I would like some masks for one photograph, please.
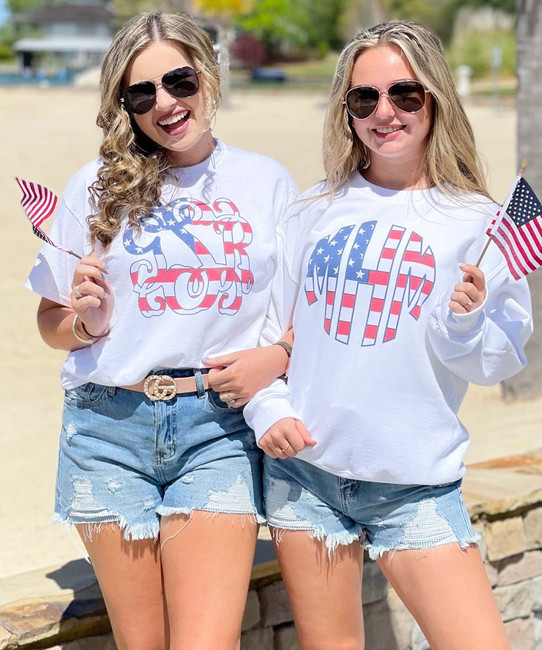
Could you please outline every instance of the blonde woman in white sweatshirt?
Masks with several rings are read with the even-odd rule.
[[[325,182],[312,189],[283,227],[285,270],[281,287],[285,313],[292,312],[295,337],[288,387],[277,381],[250,401],[244,412],[265,452],[264,493],[267,520],[274,529],[278,555],[303,649],[361,649],[364,642],[361,602],[363,546],[369,551],[417,621],[434,650],[504,650],[509,647],[460,490],[469,435],[456,415],[469,383],[493,384],[520,371],[526,362],[523,347],[531,331],[530,299],[526,281],[514,281],[498,248],[491,245],[479,269],[474,265],[486,241],[485,232],[499,207],[489,198],[471,131],[438,40],[428,29],[414,23],[390,22],[360,33],[342,52],[334,78],[324,131]]]

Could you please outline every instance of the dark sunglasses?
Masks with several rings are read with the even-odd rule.
[[[137,114],[143,114],[152,109],[155,103],[157,90],[161,85],[172,97],[179,98],[186,98],[195,95],[199,89],[199,72],[188,66],[186,66],[166,72],[162,77],[160,83],[156,84],[150,80],[139,82],[128,87],[124,90],[120,101],[130,113]]]
[[[401,111],[409,113],[415,113],[422,109],[426,100],[426,94],[430,93],[421,82],[414,80],[395,81],[386,91],[381,91],[374,86],[364,85],[351,88],[346,94],[343,103],[346,107],[349,114],[355,119],[366,119],[374,113],[382,95],[387,96],[392,103]]]

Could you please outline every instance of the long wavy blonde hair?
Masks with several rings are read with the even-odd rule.
[[[331,195],[344,186],[355,172],[365,169],[370,165],[370,151],[358,138],[352,126],[352,122],[343,103],[344,97],[350,86],[354,66],[359,56],[369,49],[384,45],[394,46],[400,49],[412,68],[416,76],[431,93],[433,101],[432,124],[420,175],[428,179],[429,184],[450,195],[450,187],[461,195],[476,193],[489,197],[485,179],[485,172],[476,150],[473,132],[458,95],[440,41],[430,30],[419,24],[405,21],[390,21],[361,32],[345,47],[340,56],[334,77],[324,125],[323,153],[327,184],[327,190]]]
[[[103,63],[100,82],[101,102],[96,124],[104,130],[100,153],[103,163],[98,172],[98,177],[90,189],[97,211],[89,217],[90,238],[93,246],[99,241],[106,249],[120,229],[123,220],[127,219],[132,227],[139,228],[138,217],[149,212],[158,202],[166,172],[171,166],[165,151],[143,134],[120,102],[123,89],[123,78],[133,57],[153,43],[167,39],[176,43],[184,54],[200,72],[200,81],[204,91],[205,111],[210,123],[220,103],[221,97],[219,71],[212,43],[205,31],[186,15],[147,13],[133,18],[116,34]]]

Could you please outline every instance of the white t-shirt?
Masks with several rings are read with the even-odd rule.
[[[106,264],[115,302],[110,335],[90,346],[69,353],[61,373],[62,388],[69,389],[88,381],[105,385],[130,385],[139,381],[155,368],[203,368],[202,359],[257,346],[267,318],[268,344],[280,337],[282,331],[273,329],[278,319],[271,301],[272,280],[277,264],[276,228],[296,194],[295,184],[286,170],[275,161],[267,157],[229,147],[219,142],[210,158],[192,167],[174,169],[164,183],[160,203],[149,216],[140,219],[141,232],[134,231],[125,224],[106,252],[96,251]],[[96,160],[82,168],[68,183],[49,235],[57,245],[81,255],[91,252],[87,223],[88,215],[95,213],[88,191],[102,162]],[[44,243],[26,285],[39,294],[59,304],[70,305],[70,290],[77,259]]]
[[[514,281],[498,248],[492,244],[480,265],[485,274],[488,292],[484,305],[465,315],[455,315],[447,308],[454,285],[461,280],[460,262],[476,263],[487,240],[485,233],[499,206],[480,196],[458,203],[435,189],[398,192],[371,185],[357,174],[330,204],[328,198],[296,203],[293,215],[284,228],[286,271],[278,291],[287,304],[282,311],[292,313],[295,339],[287,387],[278,381],[256,395],[245,408],[245,416],[259,439],[275,421],[287,416],[300,418],[318,444],[300,451],[299,458],[340,476],[363,480],[407,484],[440,484],[454,481],[464,474],[463,458],[470,438],[456,414],[470,382],[491,385],[518,372],[526,363],[523,347],[532,330],[530,299],[526,280]],[[326,189],[320,186],[311,191],[317,194]]]

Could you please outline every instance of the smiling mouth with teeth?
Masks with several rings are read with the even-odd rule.
[[[378,128],[374,129],[374,131],[381,134],[385,134],[395,132],[403,129],[405,127],[401,126],[394,126],[392,127],[388,127]]]
[[[186,110],[173,115],[165,120],[158,121],[158,125],[168,132],[175,130],[185,123],[188,118],[190,111]]]

